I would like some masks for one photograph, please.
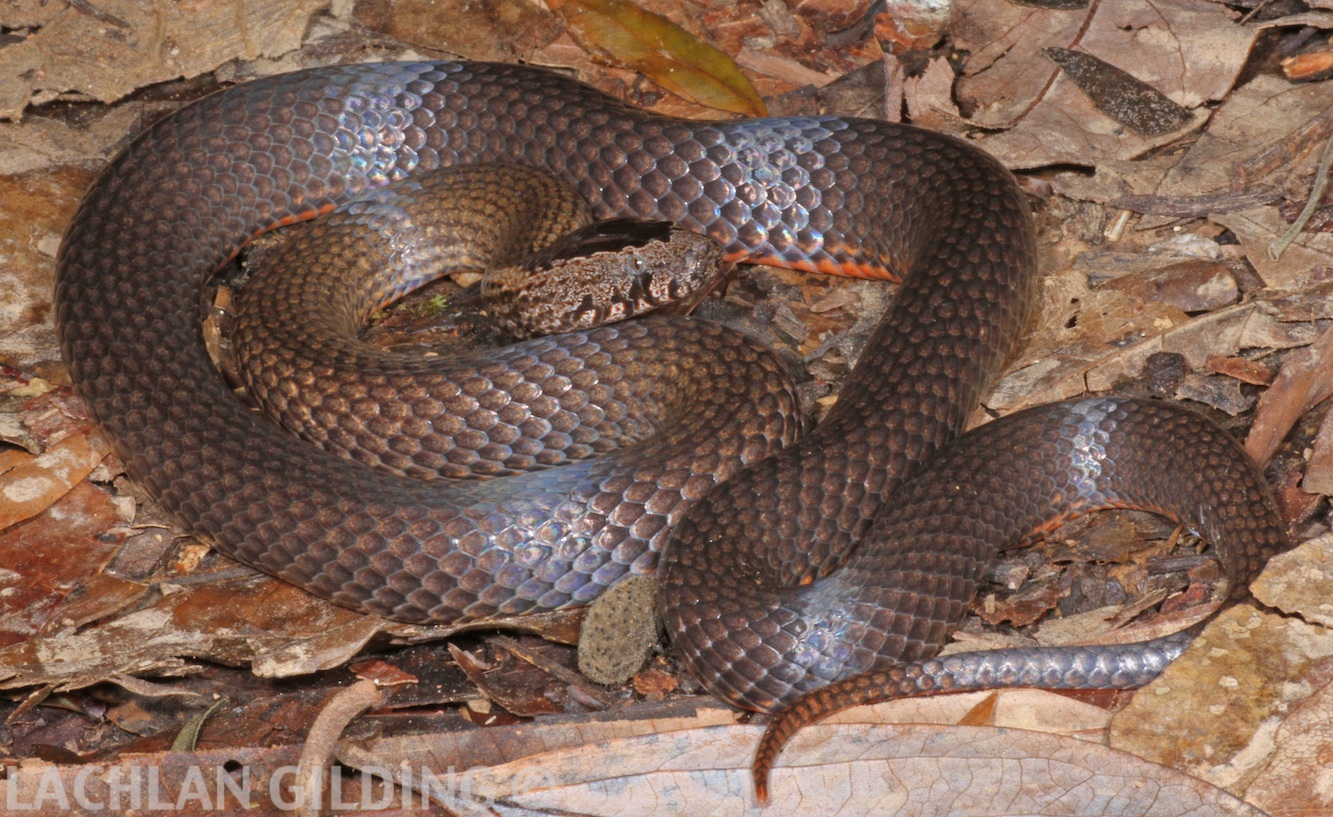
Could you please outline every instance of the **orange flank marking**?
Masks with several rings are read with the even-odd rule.
[[[331,212],[337,207],[333,204],[326,204],[318,208],[304,211],[286,216],[257,232],[252,238],[271,230],[309,220]]]
[[[1079,516],[1083,515],[1088,511],[1080,511],[1078,512],[1072,512],[1051,517],[1035,528],[1026,538],[1030,538],[1035,539],[1044,537],[1053,532],[1067,522]]]
[[[1183,524],[1176,514],[1170,513],[1164,508],[1149,504],[1117,501],[1096,504],[1086,503],[1075,506],[1063,513],[1050,517],[1035,528],[1020,541],[1020,545],[1028,545],[1048,536],[1061,526],[1079,517],[1102,510],[1136,510],[1157,514],[1179,525]],[[1051,504],[1056,505],[1064,501],[1063,496],[1057,495]]]
[[[840,277],[887,280],[893,282],[900,282],[901,276],[894,272],[882,261],[873,262],[856,259],[847,259],[841,262],[829,260],[813,263],[795,261],[775,255],[734,252],[726,255],[723,260],[733,263],[761,264],[806,272],[815,272]]]
[[[318,208],[313,208],[285,216],[260,228],[254,232],[237,247],[219,264],[219,268],[234,259],[244,247],[256,238],[274,230],[314,219],[333,211],[337,205],[331,204],[325,204]]]
[[[337,205],[333,204],[326,204],[316,208],[312,208],[288,215],[276,220],[257,230],[247,239],[246,243],[270,231],[317,218],[333,211]]]

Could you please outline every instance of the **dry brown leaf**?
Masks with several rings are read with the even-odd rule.
[[[1211,220],[1228,228],[1236,235],[1250,260],[1266,283],[1276,289],[1297,289],[1311,281],[1318,272],[1333,267],[1333,236],[1325,232],[1304,232],[1284,251],[1278,261],[1269,257],[1268,249],[1290,226],[1283,220],[1274,204],[1237,212],[1212,215]]]
[[[41,513],[62,497],[74,486],[83,481],[109,451],[100,433],[91,432],[71,435],[36,457],[28,456],[5,472],[0,487],[0,530]]]
[[[1273,748],[1271,732],[1293,705],[1313,693],[1308,683],[1313,669],[1333,656],[1333,631],[1239,605],[1223,612],[1210,624],[1190,648],[1155,681],[1136,694],[1128,707],[1113,718],[1110,744],[1150,760],[1181,769],[1239,794],[1250,777],[1265,768]],[[1281,813],[1282,801],[1255,803]]]
[[[483,0],[466,4],[459,2],[440,3],[435,0],[364,0],[355,4],[353,13],[358,22],[372,30],[381,32],[414,46],[445,52],[468,60],[505,61],[527,60],[537,48],[547,44],[561,33],[561,24],[551,12],[525,0]]]
[[[1333,89],[1314,84],[1292,86],[1278,78],[1262,75],[1233,91],[1209,121],[1209,126],[1180,158],[1159,187],[1151,191],[1163,196],[1196,195],[1205,191],[1247,189],[1273,177],[1275,173],[1293,168],[1305,154],[1305,150],[1290,150],[1310,121],[1326,113],[1333,94]]]
[[[1247,798],[1252,802],[1266,804],[1277,815],[1319,815],[1333,812],[1333,792],[1327,784],[1329,760],[1333,755],[1333,684],[1326,684],[1313,695],[1293,709],[1273,736],[1274,751],[1269,762],[1247,789]]]
[[[1064,74],[1082,90],[1097,109],[1135,132],[1147,137],[1157,137],[1176,131],[1191,122],[1192,116],[1189,110],[1177,104],[1151,86],[1140,81],[1132,74],[1084,52],[1052,47],[1041,52],[1058,65]]]
[[[931,61],[923,75],[904,81],[905,100],[912,122],[921,126],[943,130],[961,115],[953,99],[955,74],[947,58],[941,57]]]
[[[1272,558],[1263,573],[1251,586],[1257,600],[1287,613],[1299,616],[1307,622],[1333,628],[1333,572],[1327,568],[1333,564],[1333,535],[1325,535],[1301,544],[1292,550]]]
[[[1333,495],[1333,410],[1326,412],[1320,424],[1320,428],[1312,445],[1306,471],[1301,483],[1302,489],[1312,494]]]
[[[32,638],[0,650],[0,689],[50,685],[62,689],[76,689],[123,675],[171,673],[185,666],[180,656],[204,658],[230,665],[253,663],[257,674],[286,675],[310,672],[343,664],[375,634],[395,625],[333,606],[274,579],[258,577],[200,585],[166,595],[151,606],[85,631]]]
[[[570,31],[583,47],[642,73],[670,91],[707,107],[752,116],[765,116],[766,106],[747,78],[727,55],[659,15],[645,11],[627,0],[549,0],[548,5],[564,19]]]
[[[1203,782],[1093,743],[1022,730],[981,727],[818,725],[804,729],[784,754],[772,781],[773,803],[762,811],[755,809],[747,765],[762,726],[710,726],[669,729],[657,722],[653,733],[606,739],[583,746],[545,749],[513,762],[464,771],[441,742],[436,753],[423,754],[419,741],[408,757],[374,751],[391,741],[375,741],[369,748],[346,746],[339,759],[362,770],[375,769],[418,786],[420,774],[407,781],[401,770],[452,768],[449,793],[468,792],[470,802],[448,802],[456,808],[502,801],[511,807],[566,814],[673,814],[748,810],[757,813],[816,815],[911,814],[916,816],[1033,814],[1110,815],[1259,814],[1256,810]]]
[[[54,13],[35,31],[0,51],[0,118],[18,118],[29,103],[48,102],[72,91],[106,102],[113,101],[144,85],[207,72],[240,55],[248,58],[275,57],[299,45],[313,15],[327,4],[322,0],[239,0],[229,3],[147,4],[131,0],[98,0],[94,3],[54,4]],[[8,20],[0,13],[0,24],[9,29]]]
[[[822,88],[840,79],[839,75],[825,71],[819,71],[805,66],[796,60],[780,56],[770,51],[762,51],[743,47],[735,56],[735,62],[749,72],[779,78],[796,87],[809,86],[815,88]]]
[[[1139,137],[1097,110],[1082,92],[1038,52],[1045,47],[1077,49],[1124,70],[1186,108],[1193,109],[1228,93],[1245,60],[1257,31],[1236,25],[1230,13],[1220,5],[1183,0],[1096,3],[1072,10],[1039,9],[1002,0],[985,0],[965,5],[953,30],[955,46],[972,52],[958,85],[958,98],[977,110],[970,117],[987,125],[1012,129],[985,139],[983,144],[1013,168],[1059,164],[1098,165],[1106,159],[1134,157],[1174,136]]]
[[[1329,362],[1333,357],[1333,327],[1329,327],[1309,348],[1300,350],[1287,359],[1271,386],[1260,398],[1258,410],[1245,443],[1246,450],[1257,463],[1267,463],[1303,411],[1327,398],[1333,391],[1333,366]]]
[[[1182,353],[1190,369],[1203,369],[1210,358],[1233,356],[1243,349],[1281,349],[1306,345],[1314,340],[1320,327],[1313,321],[1293,321],[1288,318],[1288,306],[1276,301],[1250,301],[1191,318],[1177,311],[1172,316],[1153,305],[1140,303],[1137,318],[1130,300],[1121,311],[1111,312],[1079,285],[1079,273],[1065,272],[1050,276],[1046,309],[1059,314],[1074,297],[1081,345],[1071,344],[1060,320],[1042,319],[1045,335],[1036,336],[1015,368],[1002,378],[985,405],[1004,412],[1079,395],[1089,391],[1106,391],[1141,374],[1149,357],[1159,352]],[[1303,302],[1327,302],[1320,292],[1306,292],[1295,296]],[[1115,323],[1116,316],[1130,316],[1132,324]]]
[[[142,592],[119,582],[91,583],[119,546],[121,537],[107,534],[107,529],[126,521],[122,512],[105,491],[83,481],[61,497],[47,513],[0,533],[0,648],[16,644],[42,633],[60,633],[82,622],[71,606],[87,609],[90,605],[108,614]]]
[[[527,717],[563,712],[562,708],[544,694],[547,690],[550,680],[547,674],[536,669],[524,662],[507,661],[498,665],[481,666],[473,656],[453,644],[448,644],[449,653],[485,697],[516,716]]]
[[[1119,276],[1105,282],[1100,286],[1100,290],[1115,290],[1149,303],[1167,304],[1183,312],[1192,313],[1212,311],[1235,303],[1241,298],[1235,276],[1225,264],[1219,261],[1198,259],[1165,261],[1161,266]]]

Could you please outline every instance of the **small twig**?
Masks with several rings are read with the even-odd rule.
[[[1232,166],[1233,189],[1240,190],[1250,185],[1251,180],[1268,177],[1279,169],[1302,159],[1304,155],[1333,134],[1333,108],[1314,117],[1300,127],[1272,143],[1257,154]]]
[[[1333,139],[1329,139],[1326,143],[1307,203],[1292,225],[1278,240],[1269,246],[1267,254],[1271,260],[1278,261],[1285,250],[1302,231],[1318,207],[1326,191],[1330,166],[1333,162]]]
[[[1247,24],[1252,20],[1270,4],[1271,0],[1261,0],[1256,6],[1245,14],[1238,22],[1242,25]]]
[[[1112,223],[1106,230],[1104,234],[1107,240],[1113,243],[1119,241],[1128,223],[1133,211],[1130,209],[1121,207],[1118,211],[1116,216]]]
[[[129,23],[122,19],[98,8],[86,0],[67,0],[69,6],[96,19],[123,29],[127,29],[131,27]]]
[[[1146,215],[1155,215],[1181,218],[1202,217],[1214,214],[1227,213],[1275,202],[1282,197],[1281,191],[1269,186],[1259,186],[1252,189],[1176,198],[1146,195],[1126,195],[1111,201],[1112,205]]]
[[[361,680],[336,694],[320,712],[312,725],[299,761],[297,777],[298,814],[317,817],[321,812],[325,774],[334,759],[340,736],[350,722],[365,711],[384,702],[384,694],[373,681]]]

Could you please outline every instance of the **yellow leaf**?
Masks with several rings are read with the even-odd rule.
[[[686,99],[711,108],[753,116],[766,116],[766,106],[748,79],[727,55],[659,15],[649,12],[626,0],[548,0],[548,6],[563,18],[572,36],[585,50],[603,55],[616,62],[648,76],[664,88]]]

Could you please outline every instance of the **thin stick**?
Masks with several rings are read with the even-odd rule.
[[[1312,188],[1310,196],[1302,211],[1287,231],[1275,242],[1268,247],[1268,255],[1271,260],[1278,261],[1285,250],[1303,230],[1317,208],[1326,190],[1330,166],[1333,162],[1333,138],[1326,143]]]

